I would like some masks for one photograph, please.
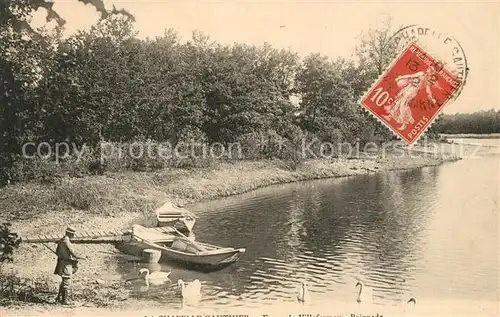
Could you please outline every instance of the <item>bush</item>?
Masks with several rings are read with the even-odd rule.
[[[89,210],[98,205],[101,194],[96,190],[96,188],[90,185],[82,183],[72,183],[68,182],[68,183],[60,186],[56,189],[55,194],[55,198],[57,202],[70,207],[81,210]]]
[[[302,140],[303,134],[298,127],[298,131],[294,131],[297,133],[290,133],[290,138],[283,137],[272,130],[261,133],[254,133],[243,135],[239,141],[241,145],[244,159],[276,159],[280,161],[279,165],[284,169],[291,170],[295,170],[302,164],[305,159],[301,152]]]
[[[49,281],[40,278],[32,281],[27,279],[24,279],[12,273],[5,274],[0,272],[0,305],[4,306],[9,304],[13,301],[17,301],[39,303],[44,303],[49,301],[47,299],[53,296],[53,290]]]
[[[106,169],[106,164],[101,163],[101,160],[99,159],[92,159],[88,164],[88,172],[92,175],[104,175],[104,173]]]
[[[44,184],[52,184],[56,182],[62,175],[62,170],[60,166],[56,162],[45,159],[38,158],[28,159],[22,158],[14,163],[11,171],[12,181],[17,182],[33,181],[38,182]]]
[[[134,171],[154,171],[169,167],[182,168],[187,168],[212,167],[217,161],[217,159],[202,153],[203,143],[197,143],[197,146],[193,148],[180,148],[178,153],[173,153],[173,148],[167,144],[156,143],[151,141],[143,141],[145,142],[122,143],[107,143],[105,146],[113,148],[113,155],[105,154],[101,168],[111,171],[133,170]]]
[[[0,227],[0,263],[8,261],[8,262],[12,261],[12,256],[14,249],[18,247],[21,241],[16,233],[11,232],[10,228],[12,224],[8,223],[3,223]]]
[[[96,159],[95,151],[89,148],[85,148],[88,150],[82,152],[80,158],[75,153],[66,157],[59,158],[57,162],[55,156],[44,158],[37,157],[31,158],[20,158],[14,163],[10,173],[13,182],[21,182],[32,181],[44,184],[54,184],[66,177],[81,177],[88,174],[97,175],[102,175],[106,167],[101,164],[100,159]]]
[[[0,272],[0,305],[5,306],[17,302],[46,303],[52,303],[56,290],[52,281],[47,278],[37,278],[33,280],[22,278],[12,272],[5,274]],[[93,285],[92,289],[86,289],[83,291],[75,291],[71,297],[75,300],[81,300],[87,302],[92,302],[98,306],[106,306],[115,301],[121,301],[126,300],[129,296],[129,291],[124,288],[122,282],[118,281],[102,287]]]
[[[257,133],[249,133],[240,136],[236,142],[240,144],[242,152],[242,158],[248,160],[253,160],[258,159],[261,155],[263,144],[263,138],[261,134]]]

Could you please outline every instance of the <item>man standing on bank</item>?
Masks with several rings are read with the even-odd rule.
[[[56,254],[58,258],[56,266],[54,272],[54,274],[61,276],[62,280],[60,285],[58,294],[56,298],[56,303],[59,302],[65,305],[69,304],[68,298],[70,290],[70,284],[72,275],[77,272],[78,268],[78,259],[80,259],[75,253],[71,243],[70,239],[74,237],[76,231],[73,228],[69,227],[66,230],[65,236],[58,241],[57,245]]]

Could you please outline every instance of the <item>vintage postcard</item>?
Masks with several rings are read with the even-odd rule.
[[[0,316],[265,317],[307,317],[500,316],[500,201],[499,5],[498,1],[289,1],[113,0],[6,0],[0,6]]]

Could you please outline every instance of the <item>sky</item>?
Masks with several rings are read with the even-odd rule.
[[[230,45],[235,42],[260,45],[266,42],[277,48],[290,48],[303,56],[317,52],[334,58],[350,56],[359,40],[358,36],[372,27],[378,27],[390,16],[395,26],[417,24],[434,29],[454,37],[463,48],[470,69],[466,85],[458,98],[445,106],[444,113],[469,112],[492,109],[500,110],[500,74],[499,55],[500,4],[496,1],[326,1],[277,1],[247,1],[227,0],[223,1],[165,0],[105,0],[105,4],[111,9],[113,4],[119,9],[124,8],[136,17],[135,27],[140,38],[162,36],[165,29],[171,28],[176,30],[184,40],[190,39],[193,31],[197,29],[209,35],[212,40]],[[98,20],[98,15],[94,7],[72,0],[54,0],[54,9],[67,21],[66,28],[68,34],[87,28]],[[35,26],[44,23],[44,17],[40,12],[34,19]]]

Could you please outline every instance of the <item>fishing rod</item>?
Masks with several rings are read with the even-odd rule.
[[[51,251],[53,253],[57,255],[56,251],[55,251],[44,243],[42,242],[41,244]],[[77,257],[78,260],[83,260],[86,258]]]
[[[42,243],[44,242],[40,243],[52,252],[57,255],[57,253],[44,243]]]

